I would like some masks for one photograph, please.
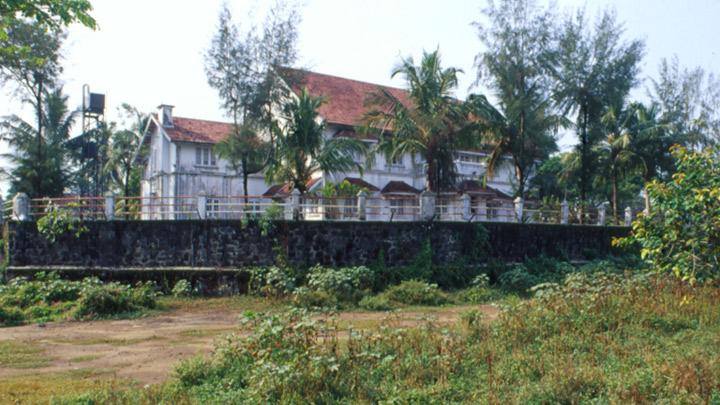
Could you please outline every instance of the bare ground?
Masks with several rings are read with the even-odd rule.
[[[26,343],[42,349],[49,360],[46,365],[32,370],[0,367],[0,379],[30,374],[58,373],[84,369],[110,370],[114,377],[135,380],[143,384],[152,384],[162,382],[169,376],[179,360],[212,351],[216,339],[229,333],[241,333],[238,323],[239,310],[223,308],[208,310],[192,308],[176,310],[159,315],[140,319],[79,322],[66,322],[50,323],[44,326],[30,325],[0,329],[0,341],[11,341],[15,343]],[[488,321],[497,318],[498,310],[490,305],[461,306],[400,311],[392,314],[377,312],[344,312],[336,315],[337,323],[343,327],[363,328],[382,323],[399,326],[412,326],[429,319],[437,323],[448,323],[456,321],[461,313],[470,309],[476,309],[484,313]]]

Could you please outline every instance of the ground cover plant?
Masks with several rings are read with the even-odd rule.
[[[90,319],[117,316],[153,308],[156,306],[157,294],[153,283],[139,283],[134,286],[124,285],[116,282],[104,283],[96,278],[86,278],[79,281],[63,280],[55,273],[37,273],[33,280],[22,278],[15,278],[0,286],[0,325],[7,326],[20,324],[26,322],[43,322],[62,319]]]
[[[235,403],[675,403],[717,403],[720,399],[720,287],[711,283],[692,286],[671,276],[643,273],[573,272],[562,281],[535,286],[534,297],[505,310],[494,323],[484,322],[479,312],[469,310],[455,327],[428,322],[419,327],[380,328],[358,331],[341,330],[332,319],[314,317],[303,309],[271,314],[247,313],[243,321],[252,333],[228,336],[218,344],[212,356],[195,358],[179,364],[173,381],[149,389],[103,390],[88,393],[68,403],[140,402]]]

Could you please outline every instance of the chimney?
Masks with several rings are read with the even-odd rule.
[[[173,118],[172,111],[174,106],[165,104],[162,104],[158,106],[159,111],[158,115],[162,126],[165,127],[173,127]]]

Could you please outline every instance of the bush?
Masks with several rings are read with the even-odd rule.
[[[358,304],[361,308],[372,311],[385,311],[394,309],[395,307],[391,301],[384,295],[377,295],[375,296],[367,296],[362,299]]]
[[[639,245],[641,257],[648,260],[656,271],[671,273],[691,283],[700,280],[717,278],[720,273],[717,263],[720,259],[720,198],[720,148],[714,147],[698,152],[675,146],[671,151],[675,159],[676,171],[669,182],[652,181],[645,186],[653,205],[648,215],[639,215],[632,225],[632,235],[628,238],[617,240],[615,244],[623,246]]]
[[[525,293],[532,287],[541,282],[539,278],[529,273],[528,269],[523,264],[519,264],[514,266],[511,270],[507,271],[500,276],[498,282],[504,289],[515,292],[521,293]]]
[[[448,298],[447,294],[440,290],[436,284],[431,284],[418,280],[408,280],[394,286],[389,287],[382,295],[390,301],[396,303],[407,305],[441,305],[448,302]]]
[[[338,297],[324,290],[312,290],[305,287],[299,287],[293,294],[293,305],[303,308],[337,308],[339,304]]]
[[[16,278],[4,285],[0,285],[0,322],[4,325],[15,324],[24,320],[41,322],[69,317],[90,318],[109,316],[155,307],[156,303],[155,285],[151,282],[139,283],[134,287],[113,283],[103,284],[98,278],[86,278],[80,281],[63,280],[55,273],[38,273],[33,281],[22,278]]]
[[[355,303],[361,299],[365,292],[371,288],[374,280],[374,275],[373,271],[366,267],[362,266],[334,269],[323,267],[318,265],[310,269],[307,278],[307,287],[313,290],[322,291],[334,296],[340,301]]]
[[[175,284],[172,289],[171,294],[175,297],[189,297],[193,295],[193,291],[192,286],[190,282],[184,279],[179,279]]]
[[[249,269],[250,276],[249,289],[251,293],[271,297],[281,297],[286,296],[292,293],[296,286],[296,276],[290,267],[282,266],[274,266],[270,267],[260,267]]]

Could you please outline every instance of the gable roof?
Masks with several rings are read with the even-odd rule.
[[[386,90],[399,99],[403,103],[410,103],[410,98],[407,90],[385,86],[324,74],[297,69],[287,68],[278,68],[280,75],[285,79],[296,94],[300,92],[302,88],[307,88],[308,93],[314,96],[322,96],[326,98],[326,103],[319,108],[319,114],[328,123],[347,126],[356,126],[361,124],[361,118],[366,111],[365,102],[368,94],[382,90]]]
[[[492,198],[497,199],[508,200],[512,201],[512,197],[498,190],[488,186],[484,186],[476,180],[464,180],[457,185],[457,189],[459,193],[464,193],[473,196],[480,196]]]
[[[214,144],[218,143],[227,137],[233,131],[233,124],[214,121],[196,119],[180,117],[173,117],[173,127],[162,127],[163,131],[170,137],[171,141],[178,142],[210,143]]]
[[[379,191],[379,188],[361,178],[349,177],[345,177],[343,181],[347,181],[349,183],[358,187],[366,189],[371,192],[374,192]]]
[[[389,181],[381,191],[382,194],[419,194],[422,192],[417,189],[402,181]]]

